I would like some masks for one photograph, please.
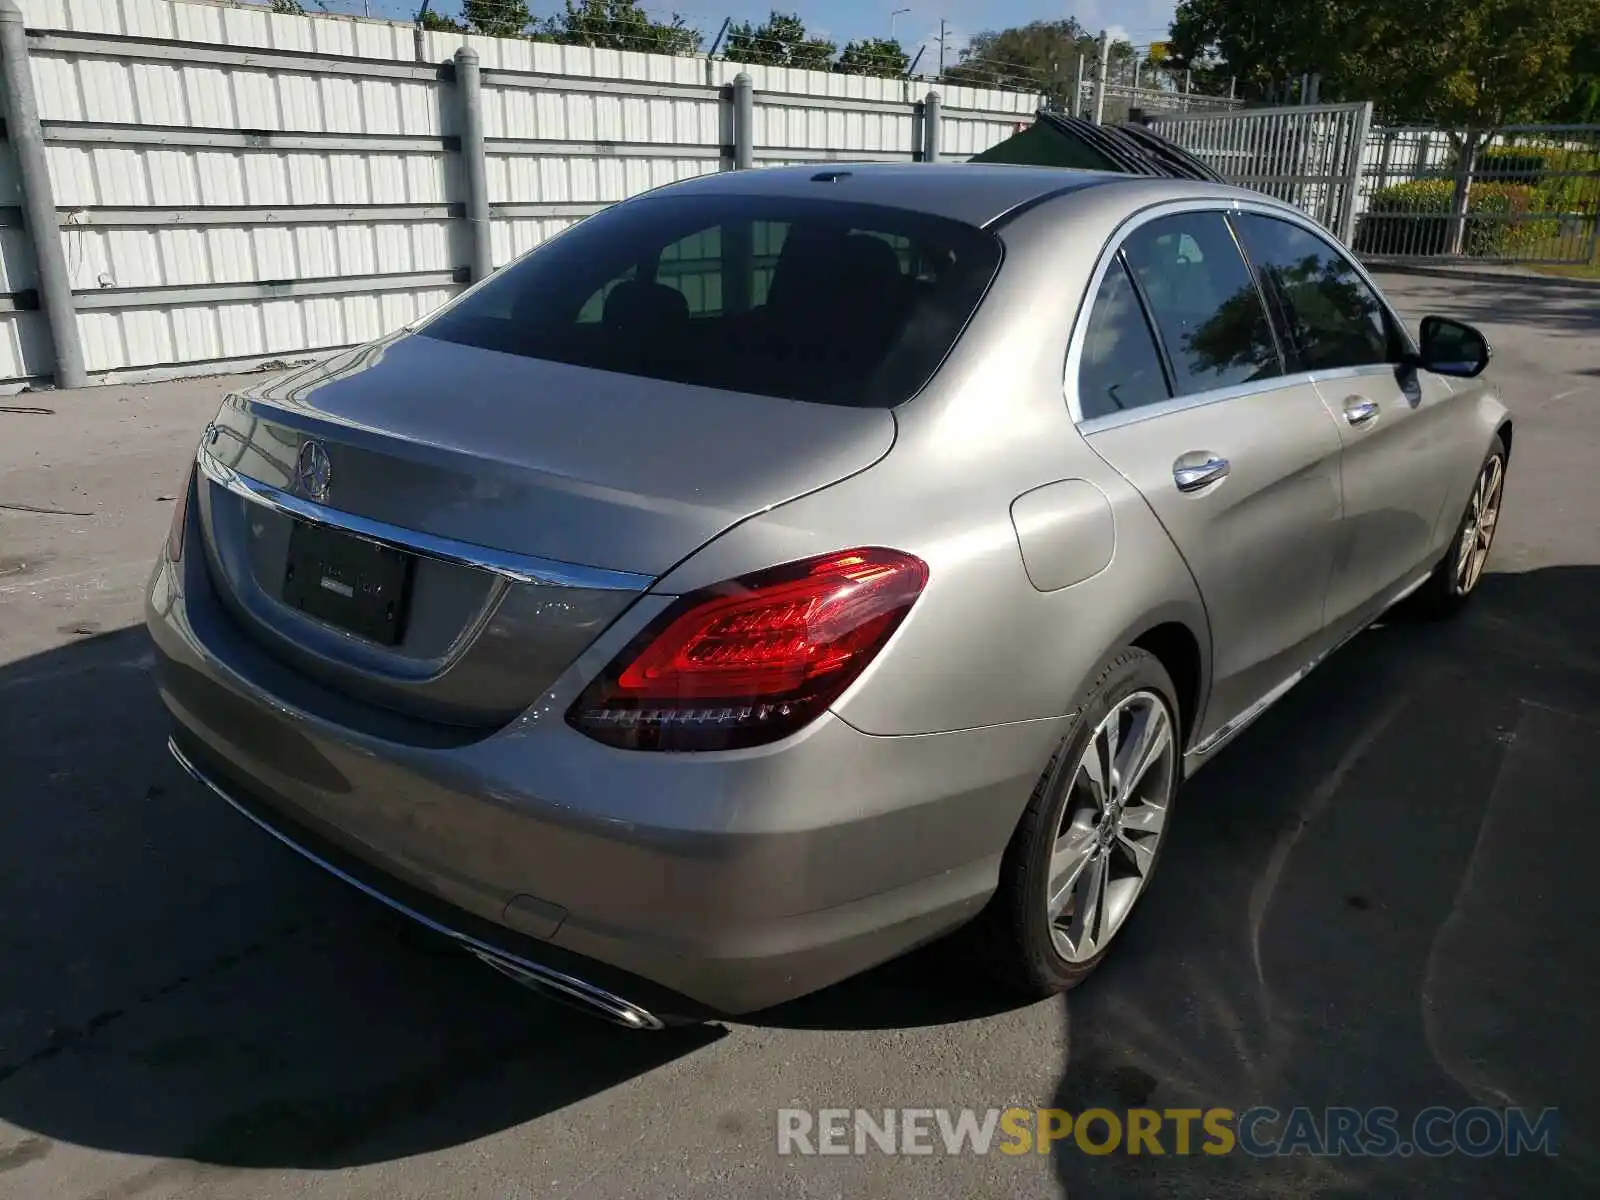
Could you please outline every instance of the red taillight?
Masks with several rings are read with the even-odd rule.
[[[729,749],[770,742],[789,735],[816,717],[855,680],[889,639],[924,588],[928,572],[922,560],[892,550],[868,548],[830,554],[751,575],[681,598],[647,628],[571,706],[566,719],[577,729],[607,744],[638,749],[685,750]]]
[[[181,560],[184,548],[189,498],[194,486],[195,466],[191,464],[175,502],[165,554],[170,562],[177,562]]]

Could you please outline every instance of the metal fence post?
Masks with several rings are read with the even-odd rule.
[[[733,119],[734,149],[733,164],[735,170],[747,170],[753,168],[754,134],[753,80],[746,72],[739,72],[733,82]]]
[[[1391,127],[1383,131],[1377,180],[1375,190],[1382,191],[1388,187],[1393,165],[1393,152],[1397,137],[1397,131]]]
[[[460,150],[466,189],[465,205],[470,234],[471,256],[471,278],[475,282],[487,277],[493,270],[492,231],[486,172],[481,81],[478,53],[465,44],[454,53],[455,81],[458,89],[461,115]]]
[[[923,162],[939,162],[940,150],[941,99],[937,91],[929,91],[924,102],[923,147]]]
[[[1099,43],[1094,94],[1093,122],[1097,125],[1102,124],[1103,120],[1109,69],[1109,50],[1110,46],[1109,35],[1105,30],[1099,34]]]
[[[1343,181],[1343,191],[1337,234],[1346,245],[1353,245],[1358,211],[1359,191],[1367,143],[1371,128],[1373,106],[1370,101],[1365,103],[1355,118]]]
[[[79,388],[87,383],[70,279],[62,247],[59,222],[31,72],[23,14],[14,0],[0,0],[0,71],[4,77],[7,135],[16,152],[26,227],[35,251],[38,289],[53,347],[53,378],[59,388]]]

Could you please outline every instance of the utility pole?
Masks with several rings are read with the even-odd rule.
[[[938,41],[939,49],[939,57],[938,76],[942,78],[945,67],[946,20],[941,18]]]
[[[1108,79],[1110,39],[1107,31],[1102,30],[1099,36],[1098,55],[1098,68],[1096,72],[1093,121],[1097,125],[1103,123],[1106,94]]]

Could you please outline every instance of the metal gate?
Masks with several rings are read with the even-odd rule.
[[[1372,104],[1364,103],[1269,108],[1221,113],[1159,114],[1150,121],[1153,130],[1207,163],[1230,183],[1254,189],[1302,208],[1347,244],[1354,239],[1363,154],[1371,124]]]
[[[1411,127],[1374,129],[1363,169],[1353,245],[1363,257],[1385,261],[1449,260],[1568,265],[1600,274],[1600,125],[1530,125],[1504,128],[1492,134]]]

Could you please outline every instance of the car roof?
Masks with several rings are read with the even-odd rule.
[[[1026,165],[961,163],[879,163],[818,162],[813,164],[713,173],[666,186],[652,194],[752,195],[795,197],[818,196],[900,208],[984,226],[1043,199],[1093,188],[1114,187],[1133,208],[1167,199],[1215,197],[1264,199],[1259,193],[1191,180],[1129,175],[1121,173]]]

